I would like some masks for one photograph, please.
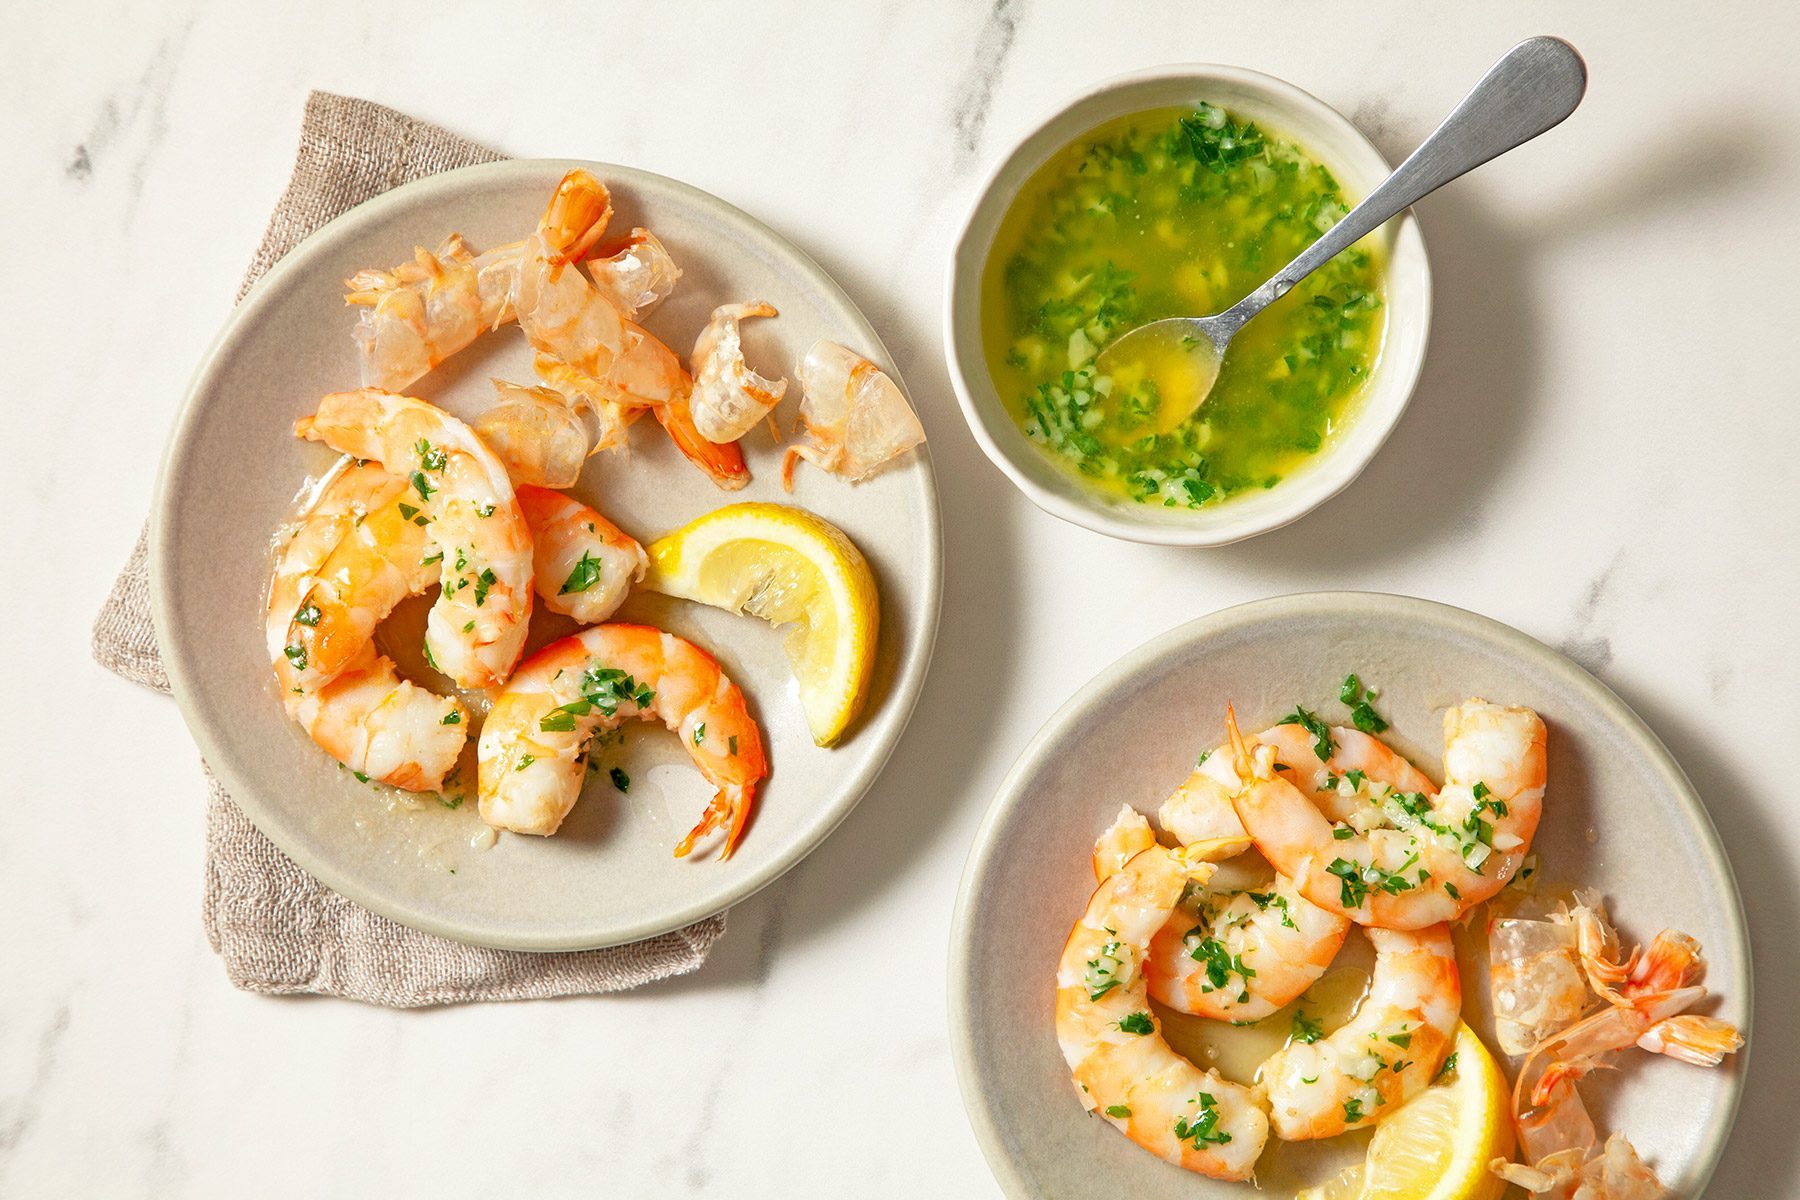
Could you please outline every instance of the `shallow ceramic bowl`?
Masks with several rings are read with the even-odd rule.
[[[870,559],[883,599],[876,671],[866,712],[837,749],[813,746],[776,633],[756,620],[648,595],[633,596],[620,616],[659,624],[714,651],[763,724],[772,768],[743,841],[731,860],[672,858],[672,845],[697,817],[708,792],[671,734],[638,722],[625,747],[606,753],[631,776],[628,796],[597,775],[559,834],[548,839],[505,834],[488,850],[474,805],[403,807],[399,793],[356,783],[285,718],[260,633],[273,535],[306,479],[324,472],[336,456],[292,437],[292,424],[327,392],[357,385],[358,370],[341,282],[358,267],[393,264],[456,229],[482,248],[526,235],[567,168],[585,164],[612,188],[615,230],[652,226],[685,272],[680,286],[646,324],[683,353],[716,304],[766,297],[782,315],[744,327],[748,358],[769,373],[787,374],[814,338],[831,337],[887,365],[880,339],[840,289],[796,247],[720,199],[654,174],[605,164],[517,160],[454,171],[386,193],[326,226],[268,272],[237,309],[200,368],[170,441],[154,509],[150,566],[157,631],[176,697],[206,761],[234,799],[274,843],[333,889],[400,922],[466,942],[531,950],[577,949],[632,941],[679,927],[729,906],[781,875],[843,820],[885,762],[911,712],[930,656],[939,605],[940,527],[931,464],[924,448],[856,487],[802,466],[792,497],[778,486],[780,449],[759,429],[744,441],[754,480],[744,491],[724,493],[678,455],[653,420],[632,427],[630,455],[597,455],[574,490],[644,542],[720,505],[739,500],[789,501],[810,508],[844,529]],[[511,327],[487,335],[410,389],[468,419],[492,402],[491,377],[533,381],[525,339]],[[403,666],[417,659],[421,602],[393,617],[377,636]],[[532,646],[571,628],[540,612]]]
[[[1583,884],[1600,888],[1631,941],[1673,925],[1700,938],[1719,1015],[1748,1029],[1751,993],[1747,942],[1739,895],[1707,811],[1666,749],[1618,697],[1559,654],[1497,622],[1427,601],[1373,594],[1317,593],[1254,602],[1191,622],[1133,651],[1077,692],[1027,747],[1003,784],[975,839],[955,910],[949,972],[952,1043],[966,1108],[992,1169],[1009,1196],[1042,1200],[1114,1195],[1248,1200],[1250,1186],[1209,1180],[1162,1162],[1083,1111],[1053,1033],[1054,979],[1063,943],[1095,887],[1088,862],[1093,841],[1125,802],[1150,815],[1188,774],[1198,752],[1222,741],[1224,704],[1233,701],[1246,729],[1265,727],[1301,703],[1333,723],[1348,723],[1336,695],[1351,670],[1381,690],[1377,708],[1394,724],[1387,740],[1436,777],[1443,709],[1472,695],[1531,706],[1549,725],[1550,771],[1544,814],[1534,844],[1544,885]],[[1625,1132],[1658,1170],[1671,1195],[1697,1197],[1714,1168],[1736,1109],[1747,1063],[1743,1054],[1710,1071],[1634,1051],[1617,1072],[1603,1072],[1581,1087],[1602,1129]],[[1321,1181],[1363,1153],[1366,1134],[1318,1143],[1272,1143],[1259,1169],[1269,1196]],[[1465,1019],[1493,1046],[1485,965],[1464,960]]]
[[[981,188],[953,248],[948,275],[946,336],[952,379],[964,414],[986,454],[1040,507],[1065,520],[1115,537],[1172,545],[1221,545],[1272,530],[1301,517],[1346,487],[1371,460],[1402,415],[1422,369],[1430,323],[1430,273],[1416,219],[1406,213],[1373,235],[1387,257],[1385,344],[1350,422],[1314,459],[1273,488],[1196,510],[1163,508],[1100,494],[1082,485],[1074,473],[1025,436],[1001,401],[988,369],[981,337],[981,280],[994,235],[1021,186],[1053,154],[1107,121],[1134,113],[1209,101],[1296,143],[1333,171],[1350,203],[1358,202],[1390,173],[1391,166],[1347,118],[1314,96],[1280,79],[1238,67],[1176,64],[1124,75],[1094,86],[1042,123],[1001,160]]]

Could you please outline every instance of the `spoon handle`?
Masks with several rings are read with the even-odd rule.
[[[1528,39],[1515,46],[1495,64],[1436,130],[1380,185],[1342,219],[1267,282],[1214,320],[1232,332],[1324,263],[1432,191],[1556,126],[1571,114],[1584,96],[1587,75],[1583,59],[1567,41],[1548,36]]]

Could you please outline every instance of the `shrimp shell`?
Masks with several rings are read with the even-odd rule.
[[[718,306],[696,340],[690,360],[693,376],[693,390],[690,400],[695,427],[706,440],[723,444],[737,441],[774,409],[786,391],[788,381],[764,379],[745,363],[739,322],[749,318],[771,318],[779,315],[774,306],[763,300]]]
[[[648,230],[640,227],[632,230],[629,238],[597,247],[587,266],[596,286],[631,320],[640,320],[671,294],[682,273],[660,241]]]
[[[782,471],[783,486],[791,492],[794,467],[801,458],[849,481],[859,481],[926,439],[921,424],[897,384],[869,360],[839,344],[823,340],[814,343],[795,370],[803,390],[799,421],[808,441],[787,450]]]

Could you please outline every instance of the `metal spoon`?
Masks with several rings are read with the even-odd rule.
[[[1226,311],[1211,316],[1166,318],[1137,327],[1105,346],[1096,365],[1103,374],[1128,357],[1179,355],[1191,363],[1197,386],[1181,389],[1187,412],[1161,415],[1170,426],[1195,411],[1213,390],[1228,343],[1246,323],[1320,266],[1426,195],[1480,165],[1553,128],[1571,114],[1582,99],[1586,84],[1586,65],[1572,45],[1554,37],[1535,37],[1519,43],[1496,63],[1437,129],[1380,185],[1342,219],[1261,286]]]

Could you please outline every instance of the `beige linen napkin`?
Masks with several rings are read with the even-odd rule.
[[[587,952],[532,954],[471,947],[401,926],[334,893],[309,876],[257,831],[209,773],[204,924],[234,986],[253,992],[335,995],[395,1007],[607,993],[696,970],[725,929],[724,913],[644,942]],[[441,129],[367,101],[316,92],[308,98],[293,176],[274,212],[238,295],[305,237],[346,210],[395,186],[450,169],[504,157]],[[93,650],[97,662],[118,675],[166,693],[170,689],[151,626],[145,538],[142,534],[95,624]]]

